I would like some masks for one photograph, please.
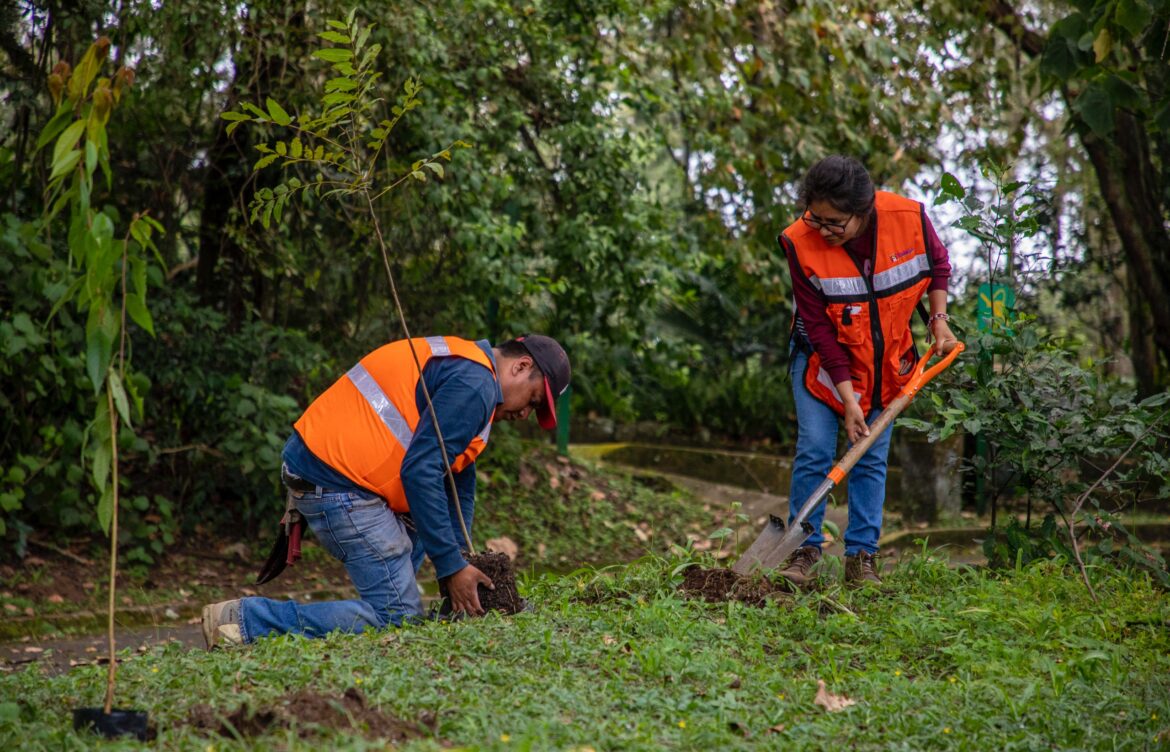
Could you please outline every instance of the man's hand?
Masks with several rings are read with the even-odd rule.
[[[484,614],[484,610],[481,605],[478,597],[477,586],[482,584],[490,590],[494,590],[494,584],[483,572],[472,565],[468,565],[449,577],[447,583],[448,594],[450,598],[453,612],[463,612],[471,616],[479,616]]]

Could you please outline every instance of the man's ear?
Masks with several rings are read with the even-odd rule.
[[[521,376],[532,369],[534,365],[534,361],[530,355],[522,355],[514,361],[511,369],[513,374],[517,376]]]

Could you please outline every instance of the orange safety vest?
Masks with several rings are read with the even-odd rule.
[[[827,244],[818,232],[799,219],[785,230],[779,239],[786,252],[795,255],[796,264],[825,300],[825,312],[836,327],[837,339],[849,355],[851,384],[865,415],[890,403],[910,377],[918,358],[910,326],[911,317],[932,280],[931,261],[926,248],[924,207],[918,202],[879,190],[875,195],[876,223],[871,273],[866,276],[847,250]],[[820,354],[811,354],[803,379],[810,393],[842,415],[845,409],[833,380],[822,366]]]
[[[396,512],[408,513],[409,507],[401,477],[401,466],[420,419],[416,396],[420,372],[432,357],[462,357],[484,366],[496,377],[492,361],[475,342],[452,337],[427,337],[412,339],[420,364],[416,366],[407,340],[399,340],[383,346],[366,356],[313,402],[295,424],[295,428],[307,446],[316,457],[357,484],[381,495]],[[458,473],[474,462],[488,441],[493,415],[483,429],[452,463],[452,469]]]

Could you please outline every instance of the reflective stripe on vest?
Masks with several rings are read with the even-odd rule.
[[[409,447],[413,437],[413,431],[404,416],[385,394],[367,369],[359,362],[346,374],[401,446],[405,449]]]

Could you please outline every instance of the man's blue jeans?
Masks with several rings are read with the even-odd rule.
[[[803,378],[808,362],[808,354],[795,347],[791,351],[790,366],[798,424],[798,434],[790,490],[789,525],[799,509],[825,478],[834,465],[838,434],[842,424],[837,413],[812,395],[805,386]],[[845,554],[851,556],[861,551],[875,554],[881,531],[889,444],[892,430],[892,425],[874,443],[852,469],[847,479],[848,525],[844,536]],[[822,524],[827,502],[821,503],[806,520],[815,530],[803,545],[820,547],[823,543]],[[881,412],[874,409],[866,419],[870,424]]]
[[[295,503],[322,546],[343,563],[361,599],[306,604],[255,597],[242,598],[240,608],[240,627],[245,643],[265,635],[288,633],[321,636],[336,630],[353,633],[390,624],[399,625],[405,620],[422,617],[422,606],[415,575],[423,554],[401,520],[381,497],[368,493],[327,492],[307,493],[295,497]]]

